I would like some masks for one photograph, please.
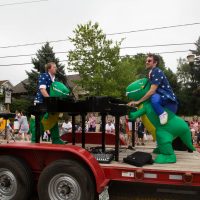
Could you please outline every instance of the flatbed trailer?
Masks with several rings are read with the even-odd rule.
[[[27,180],[31,183],[31,178],[35,181],[31,184],[37,185],[40,176],[44,171],[45,168],[59,160],[72,160],[76,164],[83,166],[92,177],[89,181],[92,181],[95,189],[93,190],[90,188],[89,192],[93,192],[95,194],[105,193],[103,195],[107,196],[107,191],[105,189],[111,181],[117,181],[137,183],[158,184],[191,187],[200,188],[200,155],[198,152],[188,153],[189,152],[176,151],[177,159],[177,163],[171,164],[160,164],[146,165],[142,167],[136,167],[123,162],[123,158],[135,151],[123,148],[119,154],[119,161],[113,161],[109,164],[102,164],[97,162],[93,155],[81,147],[72,145],[54,145],[45,143],[35,144],[16,142],[6,144],[0,144],[0,163],[1,165],[3,159],[12,159],[12,158],[20,160],[30,170],[32,175],[27,175]],[[136,151],[152,152],[152,146],[148,147],[136,147]],[[1,180],[1,192],[3,185],[6,189],[6,181]],[[10,184],[20,185],[17,181]],[[13,164],[14,169],[21,168]],[[24,199],[21,192],[19,199]],[[10,171],[14,174],[20,171],[13,172],[11,167]],[[2,172],[2,166],[0,165],[0,175]],[[7,175],[10,179],[12,179],[12,175]],[[97,200],[99,195],[94,195]],[[38,187],[43,187],[43,185],[38,185]],[[22,170],[20,173],[25,174]],[[8,169],[12,166],[8,165]],[[27,189],[25,186],[23,190]]]
[[[197,152],[189,153],[185,151],[176,151],[177,159],[177,163],[169,164],[158,164],[146,165],[142,167],[136,167],[123,162],[123,158],[131,154],[136,151],[142,151],[151,153],[156,144],[147,144],[146,146],[136,147],[131,151],[123,146],[119,147],[119,132],[116,126],[116,132],[115,146],[105,145],[105,138],[102,137],[102,151],[114,148],[115,159],[108,164],[102,164],[97,161],[91,152],[87,151],[91,145],[85,144],[85,131],[82,132],[82,144],[75,144],[73,139],[72,144],[62,145],[57,145],[46,143],[37,143],[33,144],[26,142],[13,142],[0,144],[0,200],[7,200],[11,199],[16,200],[29,200],[32,193],[36,191],[36,187],[40,200],[60,200],[64,199],[77,200],[108,200],[109,196],[107,188],[112,181],[130,182],[138,184],[142,183],[151,184],[158,184],[162,185],[192,187],[200,189],[200,154]],[[74,139],[75,135],[71,134]],[[120,125],[116,121],[117,126]]]

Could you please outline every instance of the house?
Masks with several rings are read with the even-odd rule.
[[[83,90],[83,88],[78,85],[77,82],[78,81],[82,80],[81,79],[80,75],[78,74],[75,74],[71,75],[67,75],[67,80],[68,86],[71,90],[71,91],[77,100],[78,99],[79,99],[88,94],[87,92]]]
[[[8,80],[4,80],[0,81],[0,112],[2,112],[6,110],[5,105],[5,98],[4,94],[5,90],[12,90],[13,88],[13,87],[12,83]]]
[[[13,92],[12,93],[13,97],[18,98],[22,96],[23,95],[27,96],[25,95],[27,95],[27,91],[24,86],[24,84],[27,84],[28,83],[28,79],[24,79],[26,80],[22,81],[13,87]]]

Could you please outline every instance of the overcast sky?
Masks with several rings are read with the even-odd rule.
[[[0,0],[0,47],[14,45],[55,40],[66,39],[70,36],[73,36],[73,29],[79,24],[84,24],[91,20],[93,22],[98,22],[105,33],[112,33],[160,27],[194,23],[200,23],[200,0],[109,0],[53,0],[24,4],[2,6],[3,4],[32,1],[34,0]],[[108,36],[114,40],[119,40],[124,37],[123,47],[133,46],[180,43],[185,43],[196,42],[200,34],[200,25],[189,26],[127,34],[120,35]],[[0,80],[10,80],[14,85],[27,78],[25,70],[29,71],[34,67],[29,64],[23,66],[1,66],[6,64],[27,63],[31,63],[31,57],[19,57],[17,58],[0,58]],[[152,48],[141,48],[121,50],[121,55],[129,54],[133,55],[137,53],[179,51],[186,51],[190,49],[195,49],[195,45],[185,45],[181,46],[156,47]],[[0,48],[0,57],[9,55],[34,54],[42,45],[35,45],[33,46],[26,46],[14,48]],[[167,54],[162,54],[167,67],[171,68],[175,73],[177,66],[177,59],[181,57],[185,58],[189,52]],[[73,47],[68,41],[57,43],[51,43],[55,52],[67,51]],[[56,54],[62,61],[67,59],[66,54]],[[68,63],[64,62],[65,66]]]

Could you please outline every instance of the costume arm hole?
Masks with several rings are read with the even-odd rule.
[[[145,107],[142,108],[134,112],[131,112],[129,116],[130,116],[129,119],[130,120],[134,120],[139,117],[140,117],[146,113],[146,111]]]

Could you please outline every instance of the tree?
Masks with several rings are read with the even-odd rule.
[[[22,99],[14,99],[14,101],[12,101],[12,103],[10,107],[11,112],[13,112],[13,114],[16,110],[21,111],[25,111],[23,112],[28,113],[29,111],[29,109],[32,104],[29,99],[24,98]]]
[[[114,43],[112,40],[108,40],[103,32],[99,27],[97,23],[93,24],[90,22],[85,25],[78,25],[74,31],[74,36],[68,39],[73,43],[74,49],[69,51],[68,58],[68,69],[79,73],[81,80],[77,82],[83,89],[89,92],[89,95],[105,95],[118,97],[125,98],[125,90],[128,85],[135,80],[140,78],[147,77],[147,72],[145,69],[145,65],[146,55],[141,53],[134,56],[126,56],[121,59],[119,55],[120,51],[120,47],[122,40]],[[169,69],[165,69],[165,64],[163,59],[160,55],[160,67],[166,74],[168,78],[172,83],[172,87],[177,87],[176,75]]]
[[[58,69],[58,74],[57,72],[56,78],[60,81],[64,83],[66,83],[66,77],[64,69],[65,66],[61,64],[60,63],[59,59],[55,57],[55,53],[53,51],[53,47],[50,46],[48,42],[38,50],[36,54],[36,58],[32,58],[32,62],[34,66],[34,69],[31,70],[31,72],[26,71],[26,72],[28,76],[28,84],[26,84],[24,85],[26,89],[28,92],[29,96],[35,96],[37,88],[38,79],[39,73],[44,73],[45,71],[45,64],[49,62],[55,62],[56,65]]]
[[[180,105],[181,113],[187,115],[193,115],[200,114],[200,66],[198,62],[188,64],[188,62],[184,59],[180,58],[178,62],[177,74],[178,80],[181,86],[180,93],[179,91]],[[194,51],[192,52],[198,56],[200,55],[200,37],[196,43],[196,50],[192,50]]]
[[[68,66],[69,64],[68,70],[78,72],[82,80],[76,82],[85,90],[89,92],[90,95],[101,95],[118,96],[119,94],[116,87],[117,83],[114,75],[119,65],[119,58],[120,46],[121,42],[115,42],[115,43],[111,40],[107,39],[105,34],[103,32],[99,27],[97,23],[93,24],[90,22],[84,25],[78,25],[76,29],[73,31],[75,35],[69,38],[75,48],[68,53]]]

